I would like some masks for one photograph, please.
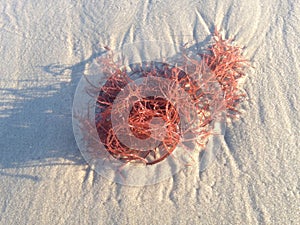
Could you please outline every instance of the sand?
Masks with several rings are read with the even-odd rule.
[[[126,1],[34,1],[0,0],[0,7],[0,159],[0,224],[180,224],[300,224],[300,158],[299,154],[300,118],[300,66],[299,62],[300,14],[300,4],[299,0],[289,1],[245,1],[198,1],[194,0],[180,1]],[[138,41],[158,40],[180,45],[187,43],[205,45],[214,26],[220,28],[226,37],[235,37],[236,44],[246,46],[244,56],[251,60],[255,68],[250,70],[244,86],[249,99],[241,105],[242,117],[227,126],[220,154],[207,170],[200,172],[197,165],[185,169],[161,183],[143,187],[133,187],[117,184],[98,175],[84,160],[76,144],[72,128],[72,103],[76,87],[87,65],[103,52],[106,45],[115,48]]]

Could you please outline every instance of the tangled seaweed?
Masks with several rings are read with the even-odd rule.
[[[189,151],[197,146],[204,150],[209,136],[213,134],[211,123],[218,115],[224,113],[233,118],[238,112],[238,106],[245,96],[239,86],[239,79],[245,76],[245,68],[249,67],[249,62],[242,57],[241,48],[233,45],[231,40],[223,39],[219,32],[215,31],[212,44],[205,53],[198,53],[200,60],[190,56],[184,48],[182,52],[182,62],[178,65],[170,65],[166,63],[144,62],[140,65],[132,65],[129,70],[113,60],[113,52],[109,51],[107,55],[98,59],[103,67],[101,71],[109,77],[106,82],[101,88],[97,100],[96,114],[95,121],[98,134],[108,153],[117,159],[125,163],[141,163],[147,165],[152,165],[160,162],[170,155],[179,144]],[[120,140],[120,135],[128,135],[128,131],[134,137],[141,140],[150,140],[159,144],[153,146],[144,146],[143,150],[129,147]],[[113,124],[112,117],[114,109],[119,111],[119,117],[128,107],[130,110],[129,115],[122,118],[118,124]],[[194,108],[192,109],[188,107],[184,110],[178,111],[178,107],[187,101],[178,92],[178,88],[189,96],[189,100]],[[168,97],[160,95],[144,96],[145,89],[149,92],[157,90],[161,93],[167,93]],[[129,86],[141,77],[146,81],[143,85],[135,86]],[[166,79],[170,82],[166,85],[160,85],[160,79]]]

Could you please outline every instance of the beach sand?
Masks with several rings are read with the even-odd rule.
[[[0,224],[6,225],[13,224],[253,224],[300,224],[300,158],[299,153],[300,143],[300,53],[300,4],[299,0],[289,1],[270,0],[238,1],[201,1],[191,0],[183,1],[159,0],[139,1],[34,1],[0,0],[0,180]],[[153,40],[165,41],[177,45],[188,43],[205,46],[215,27],[220,28],[225,37],[235,37],[235,44],[246,47],[243,55],[250,60],[255,68],[249,70],[244,86],[248,99],[241,106],[242,116],[227,126],[220,153],[207,170],[199,173],[199,166],[188,167],[167,180],[153,185],[142,187],[133,187],[117,184],[98,175],[84,160],[76,144],[72,128],[72,104],[76,87],[87,65],[104,52],[104,46],[115,48],[138,41]]]

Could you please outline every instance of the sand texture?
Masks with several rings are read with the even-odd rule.
[[[182,1],[160,0],[139,1],[127,0],[71,1],[0,0],[0,197],[0,225],[21,224],[250,224],[300,224],[300,137],[300,4],[299,0],[256,0],[252,1],[214,0],[203,1],[189,0]],[[235,37],[235,44],[245,46],[244,56],[250,60],[255,68],[249,70],[244,86],[249,99],[241,105],[242,117],[227,126],[220,153],[214,163],[206,170],[200,173],[198,165],[184,169],[169,179],[158,184],[142,187],[125,186],[111,182],[95,173],[83,159],[75,141],[72,128],[72,103],[76,87],[87,65],[104,52],[105,45],[115,48],[138,41],[157,40],[179,45],[187,43],[196,44],[201,47],[206,45],[215,26],[221,29],[225,37]]]

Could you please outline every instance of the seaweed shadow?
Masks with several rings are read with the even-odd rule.
[[[5,176],[40,181],[42,178],[37,175],[31,174],[23,174],[22,169],[12,173],[10,169],[15,168],[40,167],[62,165],[83,165],[85,163],[78,149],[73,135],[72,124],[72,104],[75,91],[86,65],[105,52],[95,53],[87,59],[71,66],[66,65],[52,64],[38,67],[43,71],[51,75],[44,83],[39,80],[21,79],[18,82],[22,88],[10,88],[0,87],[0,91],[2,96],[0,103],[1,108],[0,113],[0,176]]]

